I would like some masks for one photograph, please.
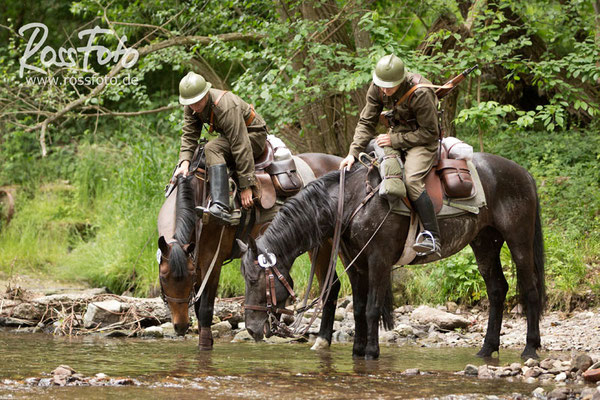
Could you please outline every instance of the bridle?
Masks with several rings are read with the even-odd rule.
[[[261,311],[267,313],[269,325],[271,333],[276,335],[292,337],[293,333],[286,325],[279,320],[277,314],[294,315],[295,311],[277,307],[277,300],[275,284],[275,276],[286,289],[295,303],[296,301],[296,295],[290,284],[276,266],[276,256],[272,253],[267,252],[264,254],[260,254],[257,260],[254,260],[254,264],[264,269],[265,274],[266,302],[266,306],[254,305],[244,305],[245,310]]]
[[[166,306],[168,306],[168,302],[183,304],[187,303],[190,308],[194,304],[195,294],[194,288],[195,284],[190,288],[190,292],[188,298],[173,297],[166,295],[164,289],[163,285],[163,281],[167,275],[159,273],[160,296]],[[160,249],[157,250],[157,260],[160,267],[161,260],[165,260],[168,261],[168,258],[163,255]],[[196,270],[194,268],[193,272],[189,272],[189,276],[195,282],[197,274]]]

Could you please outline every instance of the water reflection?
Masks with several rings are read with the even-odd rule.
[[[153,399],[181,397],[185,394],[204,397],[287,398],[313,398],[334,397],[348,399],[371,397],[385,397],[408,398],[470,393],[487,394],[529,393],[533,390],[530,386],[503,380],[483,381],[453,374],[469,363],[479,365],[484,361],[475,356],[476,348],[425,348],[406,346],[382,346],[380,360],[352,360],[352,345],[334,344],[329,350],[311,351],[309,344],[217,343],[213,352],[198,351],[196,339],[176,340],[108,339],[87,337],[69,339],[44,335],[19,334],[0,332],[0,351],[4,363],[0,375],[0,380],[43,376],[62,363],[89,377],[101,372],[111,377],[132,377],[143,383],[142,387],[121,389],[119,397],[145,397],[148,392]],[[89,397],[99,398],[116,390],[105,388],[62,388],[53,390],[53,398]],[[519,360],[519,353],[503,350],[501,357],[494,359],[494,363],[503,365]],[[431,375],[406,376],[401,373],[410,368],[417,368]],[[0,398],[8,394],[0,385]]]

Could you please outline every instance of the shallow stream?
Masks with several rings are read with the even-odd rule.
[[[98,337],[54,337],[42,334],[26,334],[0,330],[0,398],[49,398],[54,399],[149,398],[156,399],[179,398],[264,398],[269,397],[281,399],[337,398],[350,399],[396,398],[403,399],[472,394],[501,396],[519,392],[529,396],[536,386],[504,379],[480,380],[475,377],[458,376],[453,373],[462,370],[468,363],[479,365],[484,361],[475,356],[476,348],[425,348],[410,346],[381,346],[381,359],[374,361],[352,360],[351,345],[334,343],[329,351],[313,352],[308,343],[268,344],[218,342],[211,353],[197,350],[197,338],[192,336],[179,340],[110,339]],[[22,382],[28,377],[51,377],[50,372],[62,363],[87,376],[103,373],[112,378],[133,378],[139,385],[102,387],[41,387],[28,385]],[[503,350],[498,361],[500,365],[520,361],[518,351]],[[407,376],[403,371],[416,367],[427,374]]]

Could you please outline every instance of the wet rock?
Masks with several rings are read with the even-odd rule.
[[[28,385],[32,386],[36,386],[39,384],[40,378],[32,377],[30,378],[26,378],[24,382]]]
[[[420,375],[420,369],[416,368],[412,368],[406,370],[402,373],[403,375],[412,376]]]
[[[34,320],[38,321],[42,318],[45,311],[45,307],[42,307],[32,303],[24,302],[14,307],[10,315],[14,318],[26,320]]]
[[[446,310],[450,313],[456,313],[456,312],[458,309],[458,305],[454,302],[447,302],[446,305]]]
[[[567,374],[564,372],[562,372],[557,375],[556,376],[554,379],[556,382],[563,382],[567,380]]]
[[[528,384],[532,384],[538,381],[536,380],[538,379],[531,377],[524,379],[524,382]]]
[[[572,370],[579,371],[585,371],[593,365],[593,361],[591,357],[589,355],[585,354],[579,354],[573,358],[571,364]]]
[[[399,336],[403,337],[414,336],[414,330],[412,326],[407,324],[399,323],[394,329],[394,330]]]
[[[112,383],[115,385],[124,386],[133,385],[137,384],[135,383],[137,382],[130,378],[125,378],[121,379],[118,379],[113,381]]]
[[[332,338],[333,341],[336,342],[344,343],[349,342],[351,338],[349,334],[346,331],[342,330],[341,331],[337,331],[333,333]]]
[[[478,373],[477,375],[479,379],[491,379],[494,377],[492,373],[489,369],[487,365],[483,365],[478,367]]]
[[[531,368],[524,373],[524,377],[527,378],[531,377],[535,378],[541,375],[544,371],[539,367],[535,367]]]
[[[347,306],[345,308],[346,312],[350,314],[352,314],[354,310],[353,309],[353,302],[351,302],[353,301],[349,302]]]
[[[388,331],[380,332],[379,337],[379,342],[382,343],[392,343],[396,342],[399,337],[398,333],[392,330]]]
[[[597,388],[587,388],[583,389],[580,395],[582,400],[590,400],[595,399],[594,395],[595,396],[599,398],[600,398],[600,393]]]
[[[510,366],[509,366],[512,371],[520,371],[522,367],[520,363],[511,363]]]
[[[426,306],[420,306],[411,313],[412,318],[422,324],[434,324],[443,329],[452,330],[458,328],[465,328],[469,326],[469,321],[463,317],[452,314]]]
[[[335,313],[335,320],[338,321],[343,321],[347,314],[345,309],[343,308],[336,308]]]
[[[545,358],[547,359],[542,360],[539,365],[542,369],[549,370],[553,368],[555,360],[549,358]]]
[[[232,341],[233,342],[237,342],[252,341],[254,340],[251,335],[250,335],[246,329],[244,329],[242,330],[236,334]]]
[[[53,379],[51,378],[43,378],[39,380],[38,386],[43,387],[48,387],[52,385]]]
[[[167,322],[160,325],[161,329],[162,328],[164,335],[165,336],[173,337],[178,335],[175,332],[173,324],[171,322]]]
[[[399,307],[394,310],[395,313],[406,314],[412,313],[414,311],[414,307],[411,305],[404,305]]]
[[[524,364],[525,366],[530,367],[530,368],[539,366],[540,364],[539,360],[531,358],[529,358]]]
[[[565,400],[569,397],[570,391],[570,389],[565,387],[561,387],[553,390],[549,393],[548,392],[548,396],[547,396],[549,400]]]
[[[244,321],[244,316],[242,303],[238,301],[222,300],[216,300],[214,310],[214,315],[219,317],[221,321],[229,321],[230,325],[235,328],[237,327],[239,323]]]
[[[337,303],[337,307],[340,308],[346,308],[348,304],[352,301],[351,296],[346,296],[346,297],[338,299]]]
[[[141,332],[141,336],[147,338],[160,338],[164,337],[164,333],[162,328],[159,326],[151,326],[147,328],[146,328]]]
[[[223,336],[231,333],[232,327],[231,323],[228,321],[224,321],[218,323],[211,326],[211,330],[214,332],[215,330],[217,333],[217,337],[221,337]]]
[[[465,375],[470,376],[478,376],[478,367],[472,364],[467,364],[464,370]]]
[[[131,336],[132,332],[131,331],[116,329],[110,331],[103,334],[103,337],[110,338],[116,338],[127,337]]]
[[[119,322],[121,318],[121,302],[114,300],[108,300],[106,301],[89,303],[83,320],[85,328],[91,328],[107,326]]]

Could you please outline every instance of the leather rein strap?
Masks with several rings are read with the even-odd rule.
[[[266,294],[266,307],[255,305],[244,305],[245,310],[246,309],[257,311],[263,311],[272,314],[279,314],[281,313],[289,315],[294,315],[294,311],[283,308],[278,308],[277,303],[274,271],[277,276],[277,278],[289,292],[293,300],[296,301],[296,295],[291,286],[280,272],[275,265],[265,266]],[[260,264],[255,259],[254,264],[258,266]]]

